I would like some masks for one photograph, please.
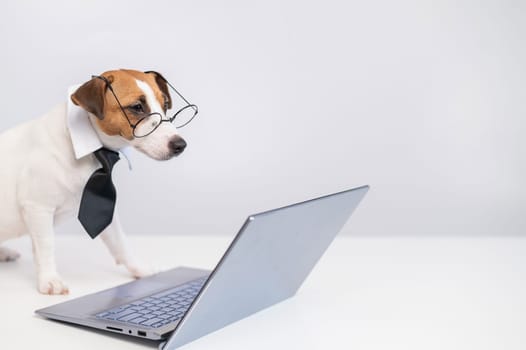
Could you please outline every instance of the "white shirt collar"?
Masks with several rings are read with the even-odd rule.
[[[89,119],[88,112],[73,103],[70,96],[77,90],[80,85],[81,84],[68,87],[67,106],[67,124],[71,139],[76,159],[79,159],[89,154],[90,154],[104,146],[98,136]],[[130,155],[131,146],[117,150],[127,159],[129,169],[132,170]]]

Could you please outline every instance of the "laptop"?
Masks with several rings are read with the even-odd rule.
[[[370,187],[363,186],[295,204],[249,216],[213,271],[184,267],[179,267],[109,289],[38,310],[36,313],[47,318],[137,337],[160,340],[160,349],[169,350],[174,349],[270,306],[293,296],[351,215]]]

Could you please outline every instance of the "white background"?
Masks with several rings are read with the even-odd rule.
[[[124,161],[117,164],[115,178],[122,221],[128,233],[156,234],[234,234],[248,214],[364,184],[371,184],[370,192],[343,233],[365,235],[523,235],[526,231],[526,165],[525,117],[526,107],[526,3],[522,1],[205,1],[4,1],[2,5],[0,28],[1,66],[0,93],[2,105],[0,131],[41,115],[66,98],[67,86],[88,80],[90,75],[117,68],[161,71],[189,99],[200,106],[200,115],[182,134],[190,145],[181,157],[161,164],[136,153],[133,172],[129,172]],[[74,219],[59,230],[71,234],[84,234]]]

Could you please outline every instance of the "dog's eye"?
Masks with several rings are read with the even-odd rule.
[[[143,113],[144,111],[142,104],[138,103],[137,104],[131,105],[129,108],[133,111],[137,113]]]

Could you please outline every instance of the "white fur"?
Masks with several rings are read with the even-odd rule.
[[[148,104],[152,113],[155,112],[163,114],[163,109],[156,98],[153,90],[150,86],[150,85],[145,82],[141,80],[136,79],[136,83],[139,89],[143,91],[145,95],[147,104]]]
[[[83,188],[91,175],[100,165],[92,154],[76,160],[66,124],[66,103],[58,106],[43,116],[10,129],[0,135],[0,159],[2,163],[0,170],[0,242],[26,234],[31,236],[38,277],[38,291],[48,294],[64,294],[68,292],[68,288],[57,273],[54,252],[54,225],[64,218],[77,215]],[[148,273],[148,269],[141,268],[130,253],[127,247],[117,214],[115,214],[113,222],[101,233],[101,237],[117,262],[124,264],[135,277],[140,277]],[[17,259],[17,253],[0,247],[0,261]],[[105,146],[111,144],[114,149],[126,143],[117,137],[106,137],[102,141]]]

